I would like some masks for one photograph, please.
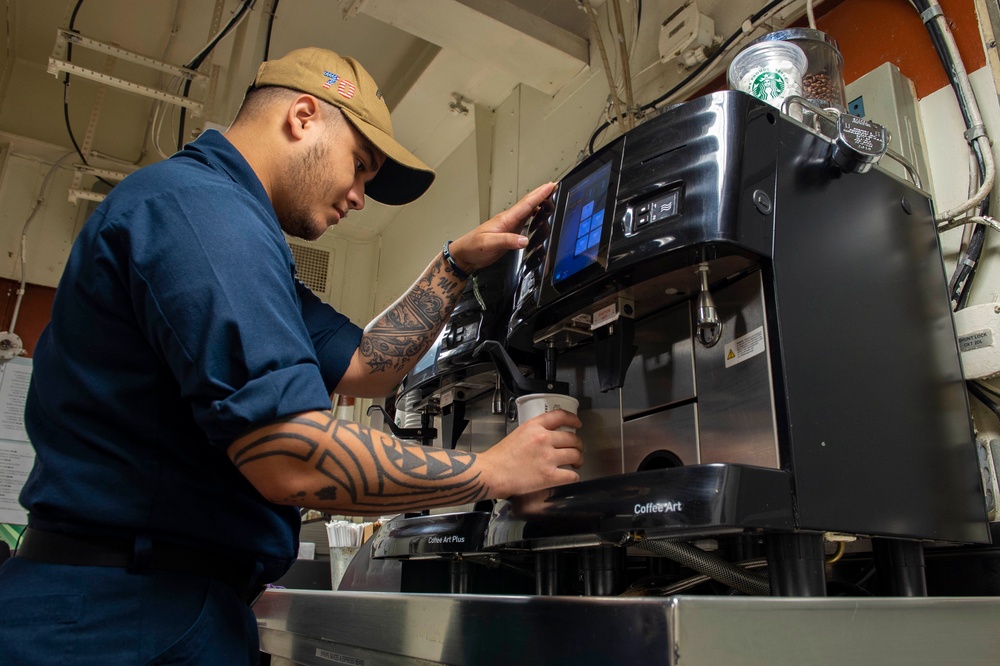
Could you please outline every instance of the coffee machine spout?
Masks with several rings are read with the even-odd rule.
[[[552,377],[547,377],[543,380],[527,378],[520,372],[507,352],[499,342],[492,340],[486,340],[473,352],[473,356],[478,356],[484,351],[490,355],[502,381],[509,391],[516,396],[526,395],[532,393],[555,393],[568,394],[569,390],[568,382],[555,381],[553,367]]]

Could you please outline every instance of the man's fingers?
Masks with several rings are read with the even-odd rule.
[[[495,216],[453,242],[450,249],[452,255],[462,268],[471,271],[482,269],[499,259],[505,252],[522,248],[527,245],[527,238],[520,233],[527,219],[552,193],[556,183],[546,183],[526,195],[517,203],[509,209]]]
[[[582,423],[576,414],[560,409],[549,412],[544,412],[533,419],[547,429],[552,430],[556,430],[562,426],[566,426],[576,428],[582,427]]]
[[[542,185],[527,194],[507,210],[499,214],[496,218],[506,230],[513,230],[512,225],[520,224],[535,211],[540,204],[551,195],[557,185],[551,182]]]

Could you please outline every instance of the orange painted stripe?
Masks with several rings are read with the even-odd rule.
[[[918,14],[906,0],[845,0],[817,18],[817,28],[831,35],[838,43],[845,62],[844,79],[849,83],[886,62],[891,62],[899,68],[902,74],[914,82],[918,99],[949,85],[947,76],[935,51],[929,35]],[[938,0],[949,23],[967,71],[972,73],[985,65],[986,59],[973,0]],[[818,15],[823,8],[821,4],[817,9]]]

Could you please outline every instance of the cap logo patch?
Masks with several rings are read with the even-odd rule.
[[[324,71],[324,76],[328,77],[323,85],[323,89],[329,89],[339,78],[337,74],[328,71]]]
[[[355,87],[353,83],[344,79],[340,79],[337,88],[338,93],[343,97],[350,100],[355,94]]]

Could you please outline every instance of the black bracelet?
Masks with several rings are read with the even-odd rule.
[[[444,244],[442,252],[444,258],[460,280],[468,280],[471,276],[471,275],[458,266],[451,254],[449,248],[452,241],[448,240]]]

